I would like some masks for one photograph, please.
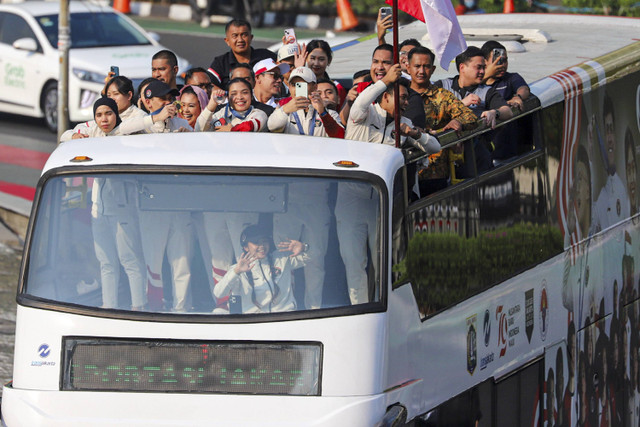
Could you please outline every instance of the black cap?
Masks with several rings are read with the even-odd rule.
[[[241,246],[244,247],[249,242],[254,243],[258,243],[262,239],[266,239],[271,240],[271,236],[264,228],[257,225],[251,225],[246,227],[241,234],[240,239]]]
[[[150,82],[145,89],[144,94],[145,98],[148,99],[154,97],[162,97],[168,94],[171,94],[178,97],[180,93],[177,89],[173,89],[165,83],[159,80],[155,80]]]

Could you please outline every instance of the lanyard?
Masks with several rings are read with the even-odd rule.
[[[252,112],[253,108],[253,106],[249,106],[251,107],[243,114],[240,112],[238,112],[232,108],[231,108],[228,103],[225,108],[225,117],[229,117],[230,112],[232,116],[241,120],[245,120],[248,115]]]
[[[300,135],[305,135],[300,119],[297,113],[298,112],[293,112],[292,115],[293,116],[297,126]],[[313,113],[309,127],[309,134],[307,135],[313,136],[315,127],[315,122],[317,111],[315,110],[314,109]]]

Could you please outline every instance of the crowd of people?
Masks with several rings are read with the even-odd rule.
[[[398,109],[402,117],[399,129],[401,148],[413,147],[431,155],[419,164],[418,175],[422,192],[427,194],[451,183],[449,159],[451,153],[475,150],[476,165],[466,165],[466,169],[480,172],[490,169],[494,164],[517,154],[517,138],[504,129],[488,136],[474,146],[442,150],[434,134],[449,130],[459,131],[472,129],[482,123],[494,128],[497,121],[511,119],[514,109],[523,109],[523,103],[530,95],[528,86],[518,74],[508,72],[507,50],[497,41],[486,42],[482,48],[470,47],[455,59],[458,73],[455,77],[432,82],[431,77],[435,69],[433,52],[413,38],[399,44],[400,64],[393,64],[393,47],[385,42],[385,33],[391,24],[388,16],[378,19],[378,46],[373,50],[370,70],[355,70],[351,89],[329,76],[327,70],[332,60],[332,49],[326,41],[317,39],[302,45],[295,42],[283,45],[276,53],[266,49],[253,48],[251,24],[241,19],[231,20],[226,26],[225,38],[229,51],[214,58],[208,69],[197,67],[184,71],[184,85],[178,85],[179,72],[176,55],[167,49],[157,52],[151,60],[151,75],[136,88],[127,77],[110,75],[102,95],[114,100],[117,106],[99,99],[94,106],[94,121],[80,124],[62,135],[61,141],[87,137],[146,133],[199,131],[274,132],[348,139],[395,145],[394,113]],[[395,87],[399,90],[399,106],[395,105]],[[463,166],[459,175],[464,178],[468,173]]]
[[[379,44],[372,53],[370,69],[355,71],[350,89],[330,77],[326,71],[332,60],[332,50],[325,40],[313,40],[307,44],[284,44],[276,53],[251,47],[251,24],[238,18],[227,23],[225,41],[231,50],[214,58],[209,68],[192,68],[184,73],[184,86],[177,83],[179,72],[176,55],[167,49],[157,52],[151,59],[151,76],[134,88],[129,77],[109,75],[101,98],[94,104],[94,121],[80,124],[62,134],[61,141],[100,136],[173,132],[269,132],[348,139],[396,146],[396,130],[402,148],[411,148],[427,154],[412,173],[414,193],[420,196],[447,186],[451,182],[449,156],[457,151],[475,150],[476,166],[469,168],[481,172],[492,167],[501,157],[515,154],[514,138],[501,137],[499,132],[470,144],[443,150],[436,136],[437,132],[470,130],[483,123],[493,128],[498,120],[511,119],[514,109],[521,109],[530,92],[521,76],[507,72],[507,51],[499,42],[489,42],[481,48],[470,47],[456,58],[457,76],[432,83],[435,55],[415,39],[406,40],[399,46],[400,62],[393,62],[393,47],[384,41],[388,18],[379,20]],[[165,254],[173,275],[173,311],[189,311],[190,260],[195,223],[202,224],[210,247],[215,299],[223,312],[255,312],[289,310],[296,305],[289,282],[282,282],[282,270],[304,267],[306,287],[304,306],[313,309],[321,306],[330,212],[327,183],[315,184],[318,188],[295,184],[289,185],[288,214],[274,214],[268,231],[245,228],[257,222],[257,218],[215,216],[205,212],[197,222],[188,212],[177,212],[169,216],[153,211],[136,212],[135,205],[113,213],[107,205],[134,186],[111,178],[97,178],[92,185],[92,223],[97,257],[101,266],[103,308],[118,308],[118,263],[123,266],[131,288],[131,309],[140,310],[149,304],[144,283],[152,284],[149,289],[162,289],[162,262]],[[340,185],[335,208],[341,258],[344,262],[351,304],[370,301],[367,267],[368,250],[374,253],[377,226],[375,217],[362,216],[358,212],[376,212],[376,200],[368,189],[364,194],[358,185]],[[274,238],[296,256],[292,258],[272,257],[265,236],[272,233]],[[254,266],[260,266],[264,282],[245,281]],[[228,245],[219,244],[220,230],[228,230]],[[280,272],[277,280],[266,280],[272,270]],[[395,111],[401,114],[399,129],[395,129]],[[241,245],[237,245],[237,235],[244,236]],[[304,250],[311,243],[311,253]]]

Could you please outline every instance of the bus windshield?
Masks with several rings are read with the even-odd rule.
[[[22,290],[23,294],[61,303],[103,310],[108,309],[180,314],[243,315],[287,312],[351,306],[380,301],[380,190],[366,181],[292,176],[266,176],[147,173],[52,176],[44,185],[38,205]]]

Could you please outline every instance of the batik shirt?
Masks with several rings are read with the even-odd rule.
[[[478,117],[467,107],[451,92],[433,85],[429,85],[427,89],[419,93],[423,100],[426,119],[426,130],[439,130],[446,126],[451,120],[455,119],[460,122],[464,129],[469,129],[474,128]],[[421,178],[443,178],[448,177],[449,173],[448,156],[448,150],[444,150],[430,156],[430,163],[427,169],[420,171]]]

